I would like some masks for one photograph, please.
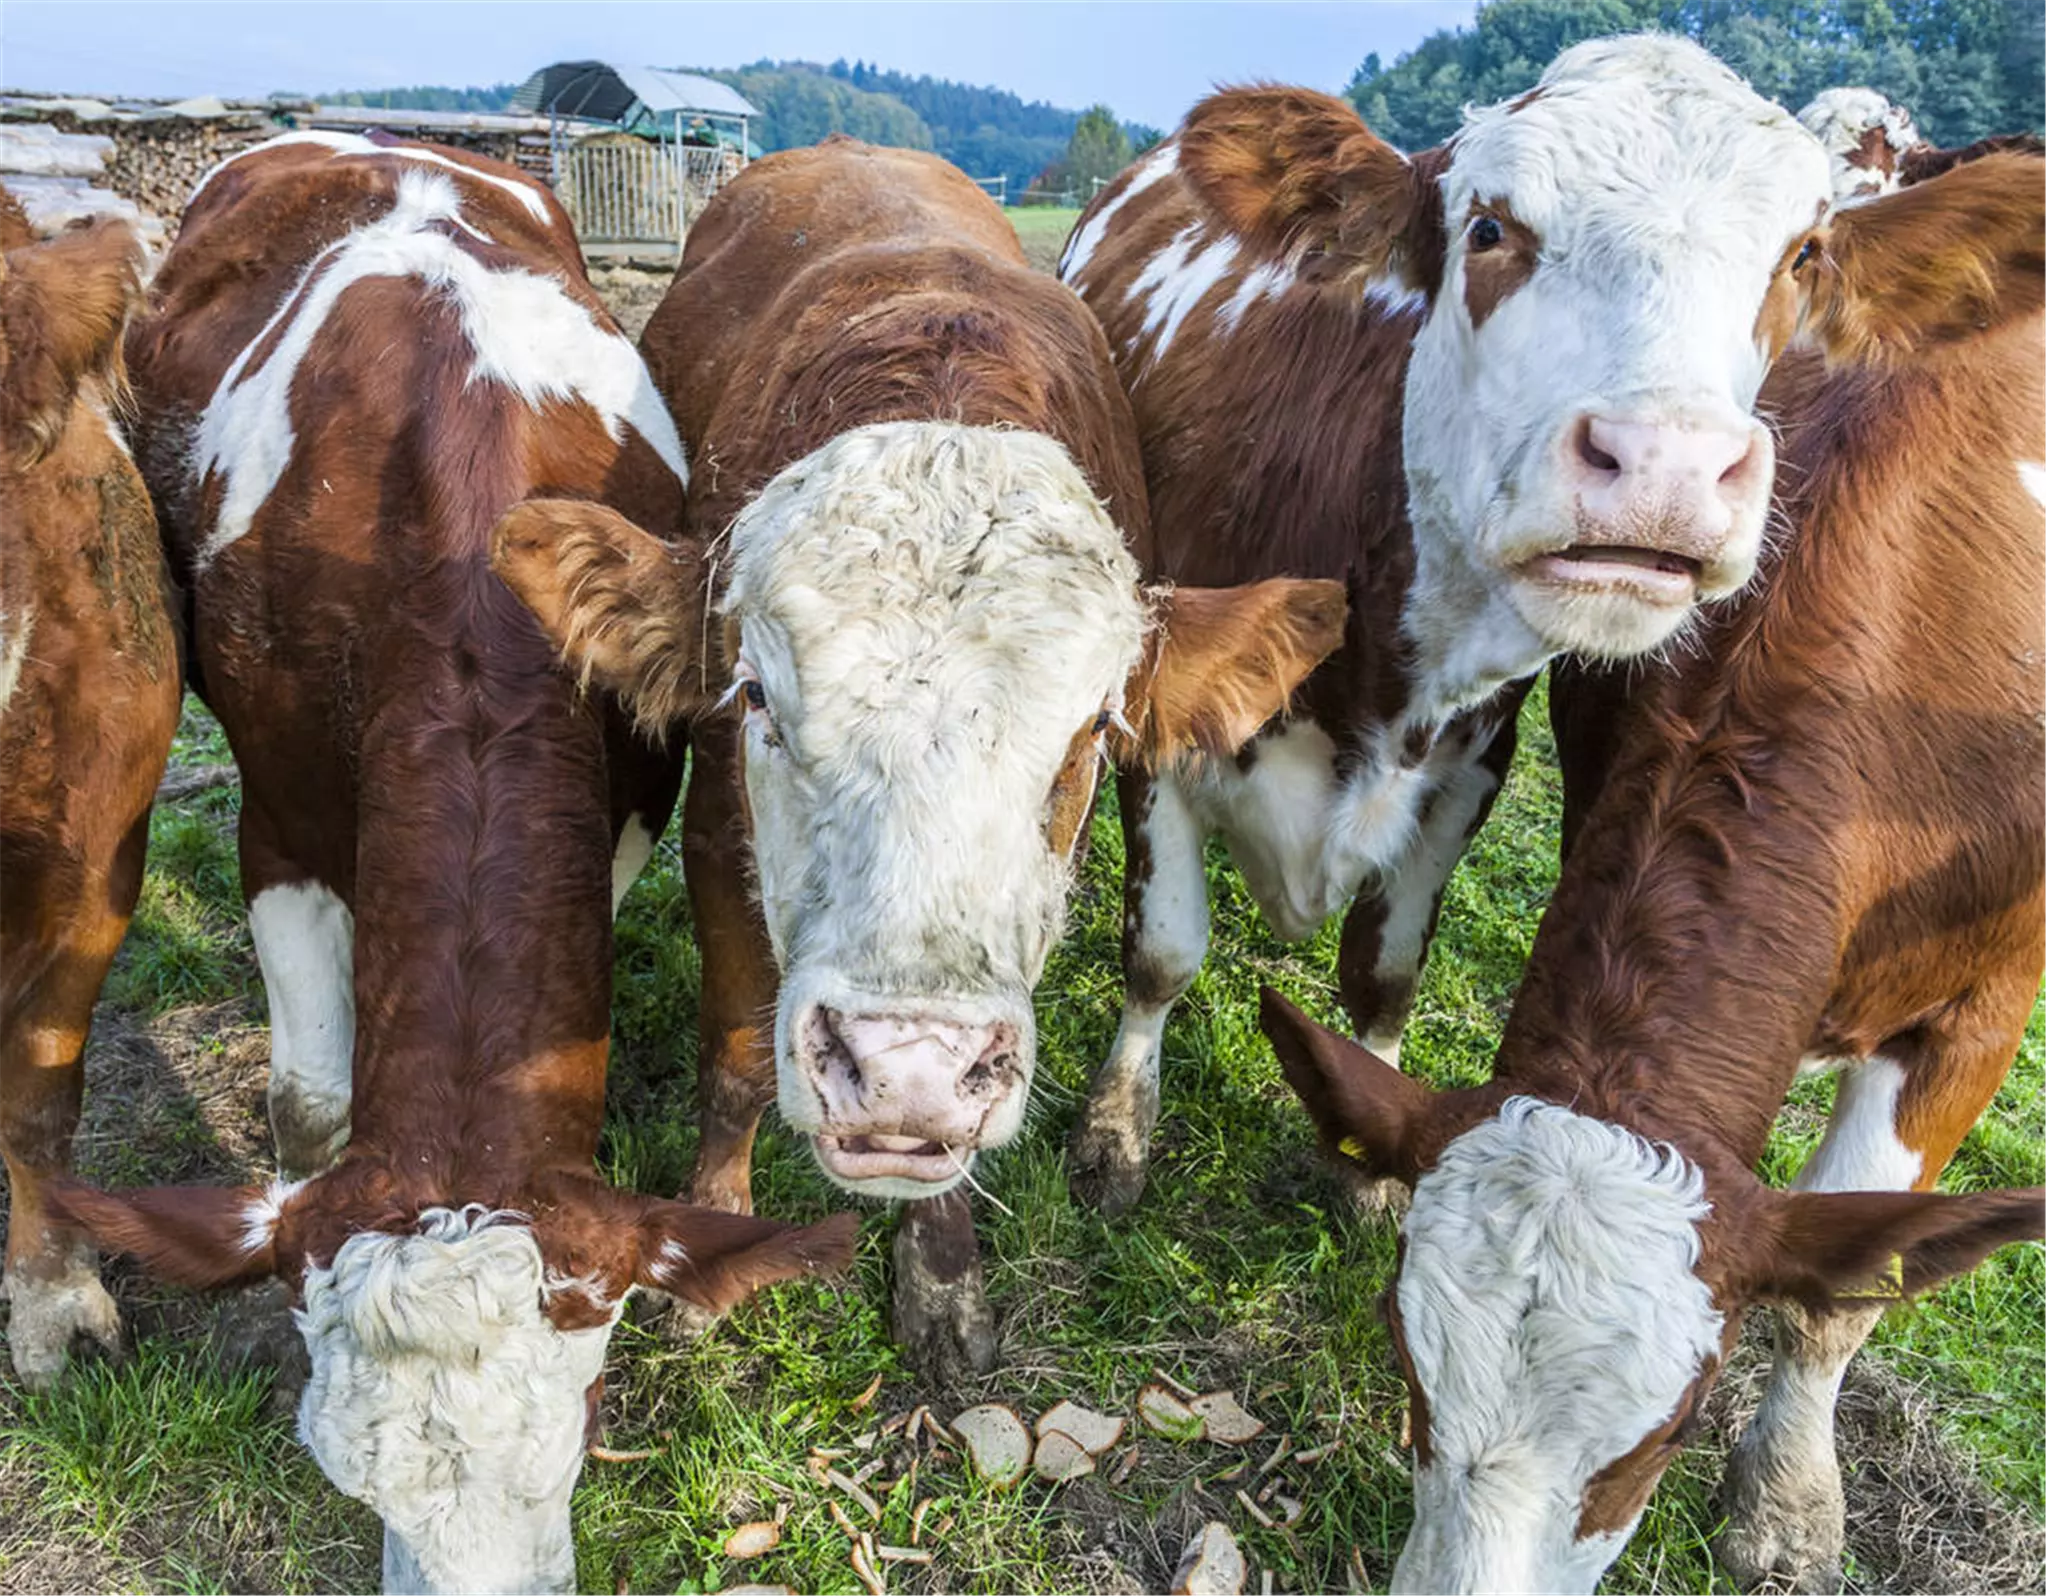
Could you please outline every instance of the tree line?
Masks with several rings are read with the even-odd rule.
[[[1794,111],[1827,86],[1874,87],[1910,109],[1921,131],[1939,144],[1961,144],[1996,133],[2040,130],[2046,123],[2046,0],[1492,0],[1480,5],[1471,27],[1437,32],[1388,67],[1373,53],[1352,78],[1347,95],[1373,130],[1401,148],[1420,149],[1441,142],[1459,127],[1464,106],[1494,103],[1531,86],[1554,55],[1575,42],[1606,34],[1653,29],[1683,34],[1704,45],[1757,88]]]

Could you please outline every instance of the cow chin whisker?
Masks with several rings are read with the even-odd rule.
[[[956,1150],[948,1143],[943,1145],[947,1156],[953,1163],[958,1172],[972,1190],[1004,1215],[1013,1218],[1015,1212],[989,1191],[975,1178],[967,1164],[961,1161]]]

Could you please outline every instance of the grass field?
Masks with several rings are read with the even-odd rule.
[[[1032,265],[1049,272],[1054,270],[1066,239],[1081,212],[1077,209],[1046,207],[1012,207],[1003,211],[1013,226]]]
[[[1289,1473],[1305,1511],[1293,1531],[1263,1530],[1237,1502],[1229,1448],[1147,1441],[1129,1479],[990,1492],[940,1457],[878,1447],[879,1541],[907,1542],[914,1503],[930,1498],[936,1562],[890,1570],[895,1591],[1163,1590],[1186,1534],[1207,1517],[1226,1519],[1281,1592],[1384,1586],[1411,1511],[1400,1434],[1402,1399],[1376,1306],[1393,1261],[1391,1230],[1348,1217],[1253,1021],[1257,984],[1270,980],[1332,1020],[1334,930],[1297,949],[1274,941],[1221,857],[1213,859],[1215,950],[1166,1037],[1164,1117],[1150,1192],[1127,1222],[1107,1225],[1068,1195],[1062,1151],[1087,1075],[1116,1027],[1119,831],[1103,813],[1064,941],[1041,988],[1038,1102],[1026,1137],[987,1165],[985,1183],[1010,1211],[983,1213],[1003,1360],[989,1379],[959,1391],[925,1389],[889,1348],[884,1315],[887,1226],[874,1214],[844,1288],[779,1287],[688,1347],[628,1323],[611,1347],[606,1445],[650,1457],[589,1464],[574,1503],[582,1588],[710,1592],[750,1578],[834,1593],[860,1590],[805,1456],[811,1446],[851,1447],[883,1417],[931,1399],[941,1414],[996,1396],[1035,1414],[1062,1396],[1123,1412],[1155,1367],[1203,1390],[1227,1385],[1299,1449],[1337,1442],[1327,1460]],[[89,1366],[52,1396],[0,1386],[0,1591],[376,1589],[376,1520],[330,1488],[296,1443],[268,1367],[235,1372],[220,1348],[281,1326],[262,1293],[227,1310],[110,1267],[139,1344],[125,1366]],[[2028,1246],[1886,1323],[1850,1378],[1843,1411],[1854,1588],[2030,1590],[2045,1578],[2046,1251]],[[238,1179],[264,1167],[261,997],[238,905],[231,787],[158,810],[145,901],[98,1019],[81,1158],[101,1180]],[[1438,1082],[1481,1078],[1554,872],[1557,787],[1539,694],[1524,725],[1522,756],[1490,827],[1455,879],[1403,1061]],[[606,1173],[663,1192],[687,1172],[698,978],[672,831],[621,914]],[[1724,1589],[1707,1553],[1716,1467],[1758,1389],[1760,1331],[1751,1329],[1696,1446],[1672,1471],[1608,1589]],[[2046,1033],[2037,1014],[2012,1080],[1955,1165],[1951,1185],[2040,1182]],[[837,1200],[791,1138],[767,1131],[755,1187],[761,1209],[787,1218],[820,1215]],[[1828,1087],[1800,1086],[1769,1157],[1780,1176],[1814,1140]],[[721,1555],[730,1527],[786,1509],[782,1547],[746,1565]],[[224,758],[217,727],[189,713],[179,759]],[[864,1412],[853,1400],[879,1374],[883,1387]]]

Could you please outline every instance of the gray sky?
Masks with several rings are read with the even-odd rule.
[[[881,67],[990,85],[1073,109],[1104,101],[1121,117],[1167,128],[1214,83],[1268,79],[1339,91],[1368,51],[1390,60],[1437,28],[1469,22],[1473,0],[1370,0],[1366,3],[1061,4],[1057,3],[588,3],[389,4],[366,0],[275,0],[254,4],[5,0],[0,5],[0,83],[10,88],[137,96],[240,96],[438,83],[459,86],[519,80],[552,61],[591,57],[662,66],[738,66],[760,58],[864,59]]]

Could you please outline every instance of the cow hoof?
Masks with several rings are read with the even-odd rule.
[[[1361,1219],[1397,1222],[1411,1206],[1411,1189],[1395,1178],[1370,1176],[1350,1163],[1341,1163],[1336,1168],[1337,1180],[1353,1213]]]
[[[1139,1135],[1126,1123],[1104,1124],[1091,1105],[1075,1130],[1070,1144],[1071,1182],[1076,1195],[1108,1218],[1120,1217],[1136,1205],[1145,1190],[1148,1175],[1149,1129]]]
[[[908,1361],[924,1378],[940,1385],[957,1385],[986,1374],[996,1365],[997,1339],[979,1261],[953,1279],[940,1279],[924,1264],[913,1243],[905,1245],[908,1226],[897,1231],[892,1302],[893,1336]]]
[[[1798,1470],[1761,1468],[1745,1436],[1729,1461],[1724,1499],[1729,1522],[1712,1546],[1715,1559],[1744,1589],[1753,1590],[1767,1584],[1774,1590],[1831,1594],[1842,1588],[1844,1544],[1844,1498],[1836,1466],[1816,1466]]]
[[[666,1344],[677,1347],[690,1345],[700,1339],[720,1321],[722,1315],[685,1299],[651,1287],[640,1287],[634,1291],[629,1301],[628,1311],[633,1325],[651,1333]]]
[[[32,1390],[46,1389],[62,1376],[75,1344],[81,1342],[117,1359],[121,1353],[119,1311],[95,1273],[78,1270],[54,1281],[32,1281],[10,1275],[5,1290],[11,1304],[8,1327],[10,1354],[17,1376]]]

